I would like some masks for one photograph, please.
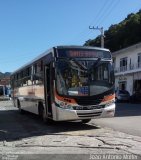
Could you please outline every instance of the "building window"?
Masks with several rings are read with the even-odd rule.
[[[138,68],[141,68],[141,53],[138,53]]]
[[[121,58],[120,61],[120,71],[122,72],[127,71],[127,57],[123,58]]]

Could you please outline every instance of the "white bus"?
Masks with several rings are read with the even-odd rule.
[[[20,68],[11,74],[11,78],[12,94],[14,105],[19,108],[20,112],[24,110],[37,114],[45,121],[51,120],[58,121],[76,120],[80,120],[84,123],[90,122],[89,121],[94,118],[107,117],[113,117],[115,112],[114,73],[112,61],[112,57],[110,51],[106,49],[94,47],[74,46],[58,46],[52,48],[39,56],[29,63]]]

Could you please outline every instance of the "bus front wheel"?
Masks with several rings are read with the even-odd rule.
[[[82,123],[87,123],[91,121],[91,119],[84,119],[83,118]]]

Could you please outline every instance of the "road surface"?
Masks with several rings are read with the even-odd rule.
[[[120,131],[129,134],[141,137],[141,108],[141,104],[137,104],[123,103],[118,103],[116,104],[116,108],[115,117],[113,118],[105,118],[93,120],[90,123],[103,127],[108,127],[114,129],[116,131]]]
[[[102,159],[101,155],[115,155],[119,156],[119,159],[127,158],[130,159],[141,159],[141,137],[127,134],[110,129],[106,123],[106,118],[103,122],[105,123],[103,127],[93,124],[93,121],[87,124],[83,124],[80,122],[60,122],[49,125],[42,123],[37,116],[27,113],[23,115],[19,114],[17,108],[14,108],[11,102],[0,102],[0,159],[13,159],[17,160],[22,159],[54,159],[58,160],[73,159],[77,160],[90,159]],[[111,122],[118,118],[120,119],[125,118],[120,112],[121,117],[111,118]],[[114,159],[111,156],[110,159]],[[99,156],[97,158],[94,156]],[[129,157],[126,156],[129,155]]]

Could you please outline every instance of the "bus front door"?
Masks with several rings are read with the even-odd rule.
[[[46,65],[45,68],[45,95],[46,109],[46,113],[48,118],[52,118],[52,113],[51,98],[51,75],[52,77],[51,70],[51,66],[50,68],[51,64],[48,65]]]

